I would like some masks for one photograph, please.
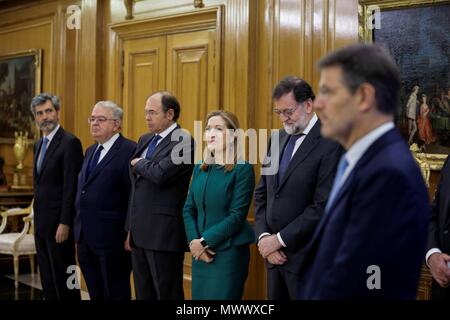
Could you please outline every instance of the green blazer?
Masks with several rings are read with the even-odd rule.
[[[236,246],[255,242],[254,232],[247,220],[248,211],[252,198],[255,182],[255,178],[252,165],[246,162],[238,162],[232,171],[226,172],[222,166],[216,165],[210,165],[207,171],[200,170],[200,165],[195,165],[192,181],[184,207],[183,215],[188,242],[203,237],[214,252],[224,250],[232,246]]]

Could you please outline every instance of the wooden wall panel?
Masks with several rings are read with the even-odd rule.
[[[56,0],[0,11],[0,53],[37,47],[44,48],[43,89],[60,95],[67,110],[63,112],[63,124],[74,131],[81,139],[85,149],[92,141],[86,119],[97,100],[112,100],[123,105],[125,113],[124,134],[134,139],[147,131],[142,111],[147,95],[156,90],[167,88],[174,91],[182,102],[182,124],[191,130],[194,120],[203,121],[207,110],[222,108],[236,113],[243,128],[270,129],[282,126],[273,114],[272,88],[281,77],[288,74],[295,74],[305,78],[316,90],[319,77],[315,64],[319,58],[334,49],[357,40],[357,0],[204,0],[205,9],[195,9],[191,0],[149,0],[137,2],[134,7],[134,20],[125,20],[125,7],[122,1]],[[256,247],[252,246],[251,262],[244,298],[261,299],[265,297],[265,269]],[[65,26],[65,7],[75,3],[82,7],[82,25],[80,30],[68,30]],[[164,38],[166,51],[159,49],[158,53],[151,48],[143,51],[130,43],[149,42],[158,37]],[[6,153],[9,166],[12,156],[9,146],[0,146],[0,156]],[[30,167],[31,161],[28,156],[26,164]],[[196,94],[207,91],[206,95]],[[255,171],[259,175],[259,165]],[[250,221],[254,215],[250,211]]]
[[[90,127],[87,122],[87,119],[91,114],[93,107],[97,101],[101,100],[101,79],[102,75],[101,64],[101,50],[103,42],[103,36],[100,34],[102,22],[102,13],[100,4],[95,0],[82,0],[81,5],[81,27],[78,31],[77,46],[76,56],[77,55],[74,79],[76,79],[75,88],[75,106],[76,110],[75,115],[75,133],[80,139],[85,150],[94,141],[90,133]]]
[[[50,92],[56,94],[60,97],[62,106],[61,113],[61,121],[64,126],[70,129],[74,128],[73,114],[74,108],[70,101],[71,95],[68,91],[70,87],[65,86],[69,70],[70,57],[75,56],[74,52],[66,49],[73,47],[72,38],[67,39],[67,31],[65,27],[64,13],[69,1],[59,1],[47,1],[43,3],[36,3],[9,8],[0,12],[0,55],[32,49],[39,48],[43,51],[41,88],[43,92]],[[6,162],[4,169],[9,183],[12,183],[12,175],[15,164],[15,159],[12,151],[13,145],[8,143],[0,145],[0,156],[4,157]],[[24,163],[27,176],[30,184],[32,179],[32,146],[31,144]],[[63,61],[66,61],[67,68],[63,68]]]

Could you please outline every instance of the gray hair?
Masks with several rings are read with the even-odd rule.
[[[116,119],[122,121],[123,119],[123,109],[117,104],[111,101],[100,101],[96,103],[96,107],[98,105],[104,108],[110,109],[112,110],[114,119]]]
[[[56,111],[60,111],[60,101],[58,97],[49,93],[40,93],[40,94],[36,96],[32,99],[30,108],[33,115],[35,115],[35,111],[36,107],[43,104],[47,101],[51,101],[52,104]]]

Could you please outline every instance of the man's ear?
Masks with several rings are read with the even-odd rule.
[[[313,111],[313,102],[311,98],[308,98],[308,99],[304,101],[304,107],[307,114],[311,114]]]
[[[376,104],[376,95],[375,97],[376,91],[372,84],[366,83],[362,83],[364,84],[361,84],[356,93],[358,101],[357,102],[359,106],[359,109],[364,112],[371,110]]]
[[[174,116],[174,109],[170,108],[169,108],[166,114],[167,114],[167,116],[169,120],[173,120]]]

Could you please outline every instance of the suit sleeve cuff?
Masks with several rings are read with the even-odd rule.
[[[439,249],[437,248],[433,248],[429,250],[428,250],[426,254],[425,261],[427,266],[429,267],[428,262],[428,260],[432,254],[437,253],[441,253],[443,252]]]
[[[258,241],[262,239],[262,238],[266,236],[270,236],[271,234],[267,232],[263,232],[265,233],[260,234],[258,238]]]
[[[279,242],[280,242],[283,247],[287,247],[287,245],[286,245],[281,237],[281,235],[279,231],[277,234],[277,238]]]

